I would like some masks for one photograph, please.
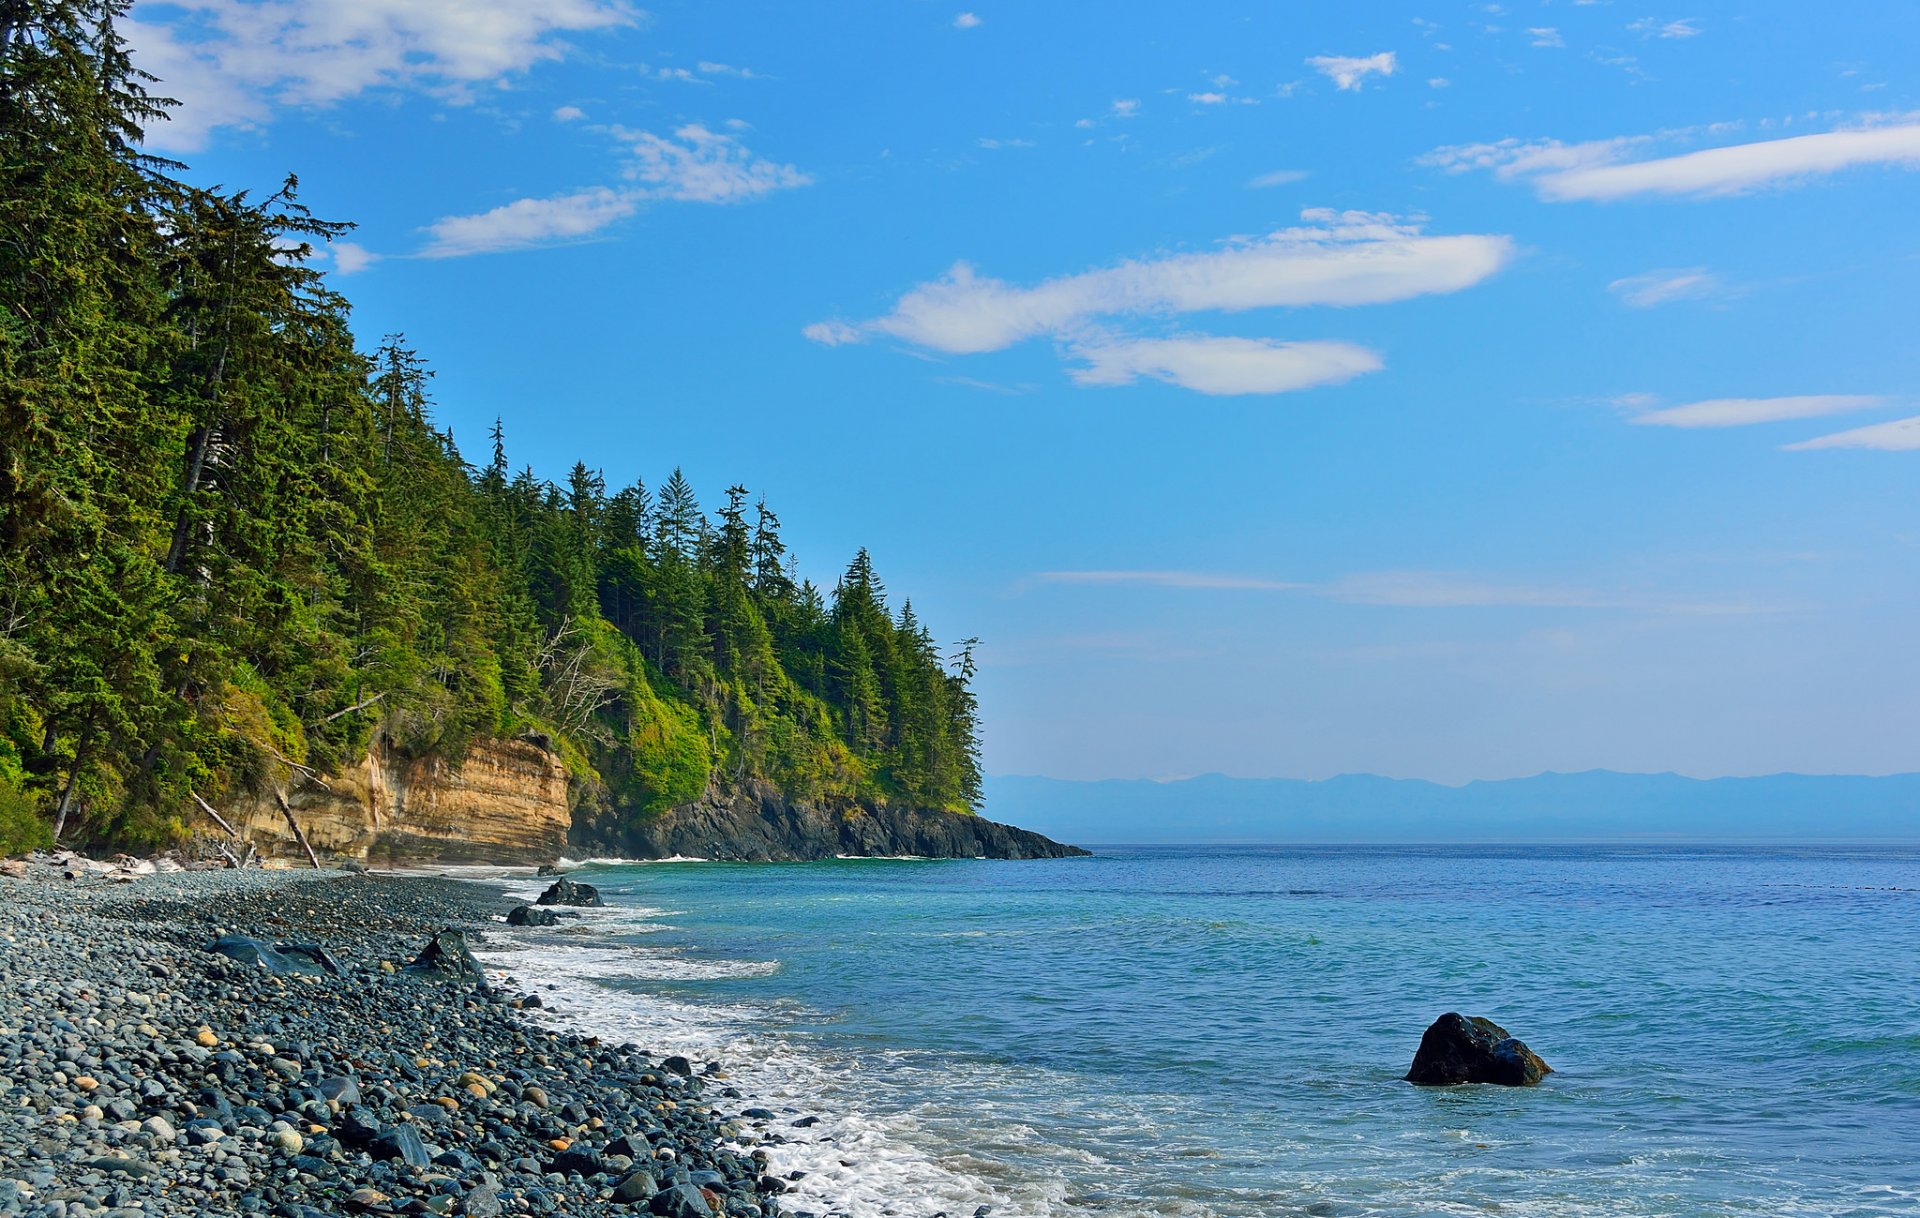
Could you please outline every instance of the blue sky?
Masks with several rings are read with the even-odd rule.
[[[190,163],[194,180],[268,189],[293,170],[316,213],[360,226],[325,255],[368,343],[401,330],[434,364],[440,415],[475,454],[499,415],[516,461],[555,478],[583,458],[616,485],[683,467],[710,502],[736,480],[769,497],[809,573],[826,583],[860,544],[943,638],[982,635],[987,770],[1078,777],[1377,773],[1452,781],[1601,766],[1699,775],[1920,770],[1920,225],[1920,26],[1907,5],[1515,3],[1143,5],[707,4],[489,0],[148,0],[125,29],[138,57],[185,106],[153,143]]]

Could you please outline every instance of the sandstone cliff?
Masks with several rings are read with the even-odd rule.
[[[434,863],[529,864],[552,861],[567,853],[766,861],[824,859],[842,855],[1020,859],[1069,857],[1087,852],[982,817],[839,798],[791,799],[770,784],[749,781],[728,788],[717,784],[700,800],[631,826],[616,815],[576,827],[572,819],[568,774],[557,756],[533,741],[513,739],[476,742],[459,767],[435,758],[405,758],[378,738],[362,765],[342,774],[300,779],[286,790],[286,809],[273,791],[249,795],[221,810],[228,822],[268,862],[305,866],[306,852],[289,821],[290,816],[322,862],[358,859],[383,866]]]
[[[812,860],[841,856],[1033,859],[1079,856],[1089,852],[977,816],[834,798],[796,801],[766,783],[748,782],[729,789],[713,788],[699,801],[604,836],[590,831],[584,835],[597,846],[627,857],[691,857],[745,861]]]
[[[567,771],[555,755],[527,739],[476,742],[458,767],[436,758],[405,758],[377,739],[360,768],[294,784],[286,792],[292,816],[324,864],[329,858],[365,860],[383,865],[422,862],[463,863],[529,863],[554,859],[564,851],[570,826]],[[273,792],[249,796],[223,811],[230,824],[268,860],[305,863],[307,858]]]

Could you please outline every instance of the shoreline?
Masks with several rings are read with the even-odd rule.
[[[742,1096],[719,1063],[660,1056],[632,1043],[615,1046],[526,1014],[536,1004],[511,978],[499,989],[476,976],[421,974],[407,967],[440,930],[485,934],[514,903],[499,885],[431,875],[278,870],[168,873],[120,883],[36,863],[0,879],[0,1211],[77,1218],[244,1211],[304,1218],[333,1213],[560,1214],[660,1213],[675,1218],[780,1214],[767,1151],[790,1121]],[[219,933],[316,946],[339,968],[278,975],[206,950]]]

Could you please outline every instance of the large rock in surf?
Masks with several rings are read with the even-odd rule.
[[[562,905],[592,907],[600,907],[602,903],[599,893],[593,886],[561,878],[538,897],[535,904],[542,906]]]
[[[511,926],[549,927],[557,925],[559,920],[558,915],[547,909],[522,904],[514,907],[507,916],[506,923]]]
[[[1435,1021],[1424,1034],[1405,1081],[1422,1086],[1447,1086],[1465,1083],[1487,1083],[1508,1086],[1534,1086],[1553,1069],[1523,1043],[1489,1019],[1447,1013]]]

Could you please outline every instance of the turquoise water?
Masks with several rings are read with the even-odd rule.
[[[866,1214],[1105,1214],[1869,1215],[1920,1211],[1920,851],[1577,848],[1108,850],[1091,859],[1015,863],[853,860],[812,865],[650,864],[583,867],[615,908],[558,932],[528,932],[494,962],[554,990],[560,1017],[639,1041],[722,1057],[743,1089],[787,1109],[831,1114],[778,1150],[780,1167],[808,1171],[788,1208]],[[1557,1068],[1539,1089],[1417,1089],[1398,1082],[1428,1021],[1451,1009],[1498,1019]]]

